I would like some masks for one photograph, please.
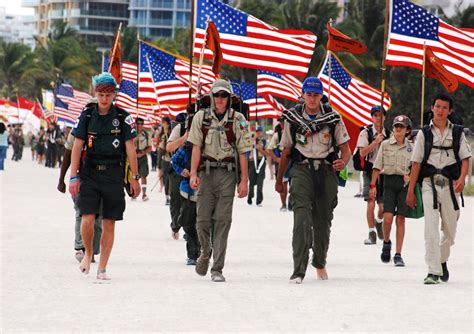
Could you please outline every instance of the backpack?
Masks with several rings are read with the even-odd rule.
[[[365,171],[369,174],[372,170],[373,164],[371,163],[367,160],[367,156],[364,158],[361,157],[359,148],[356,148],[352,158],[354,169],[358,171]],[[361,132],[365,129],[367,130],[368,142],[369,146],[371,144],[374,139],[373,130],[373,124],[371,124],[366,126],[360,127],[360,132]],[[391,132],[390,129],[389,129],[385,127],[385,139],[390,137]]]

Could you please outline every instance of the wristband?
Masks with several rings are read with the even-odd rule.
[[[77,176],[72,176],[74,177],[70,177],[70,182],[73,182],[71,183],[79,181],[79,177]]]
[[[374,184],[370,184],[370,189],[372,189],[376,188],[376,185]]]

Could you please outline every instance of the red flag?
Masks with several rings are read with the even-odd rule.
[[[336,52],[349,52],[355,54],[364,54],[367,50],[367,46],[363,43],[355,40],[342,33],[333,27],[328,23],[327,26],[328,32],[328,36],[327,49]]]
[[[37,102],[33,102],[25,99],[20,96],[17,96],[18,108],[27,110],[31,111],[33,115],[37,117],[38,119],[42,119],[43,115],[40,107]]]
[[[456,76],[450,72],[445,68],[440,60],[434,54],[430,47],[426,47],[425,74],[429,77],[437,80],[444,86],[446,90],[450,93],[454,92],[458,87],[458,80]]]
[[[109,71],[111,74],[115,79],[118,85],[119,84],[120,84],[122,76],[121,69],[121,46],[120,37],[121,31],[120,26],[115,36],[113,48],[111,50],[109,58],[110,63],[109,64]]]
[[[212,70],[217,76],[220,71],[222,64],[223,57],[222,52],[220,45],[220,38],[218,30],[215,24],[211,20],[208,24],[206,34],[207,32],[206,48],[210,49],[214,54]]]

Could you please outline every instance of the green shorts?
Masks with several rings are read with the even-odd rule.
[[[384,212],[388,212],[396,215],[407,216],[408,210],[409,209],[406,203],[407,189],[404,185],[403,176],[397,175],[384,175],[384,190],[383,194]]]

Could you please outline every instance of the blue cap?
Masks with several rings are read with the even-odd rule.
[[[182,113],[179,113],[176,117],[175,121],[178,123],[184,123],[186,120],[187,114],[184,112],[180,112]]]
[[[323,95],[323,85],[320,79],[316,77],[309,77],[305,79],[303,83],[302,88],[303,93],[306,93],[311,92]]]
[[[256,129],[256,131],[263,131],[263,127],[261,126],[257,126]]]

